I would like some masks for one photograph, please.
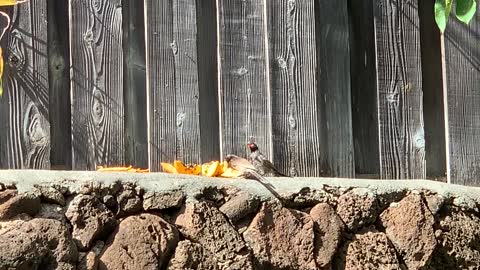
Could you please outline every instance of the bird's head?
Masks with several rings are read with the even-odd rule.
[[[230,154],[226,156],[225,159],[226,162],[229,162],[237,156]]]
[[[250,150],[252,152],[254,152],[258,150],[258,146],[254,143],[248,143],[247,146]]]

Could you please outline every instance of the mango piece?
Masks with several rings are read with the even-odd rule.
[[[195,175],[199,175],[201,172],[201,166],[197,165],[184,165],[183,162],[179,161],[180,160],[175,160],[174,162],[174,166],[178,173],[183,174]]]
[[[227,178],[235,178],[240,176],[241,174],[241,173],[232,168],[228,168],[219,176]]]
[[[212,162],[204,164],[202,164],[202,175],[205,176],[214,177],[218,175],[221,169],[220,168],[220,162],[218,161],[212,161]]]

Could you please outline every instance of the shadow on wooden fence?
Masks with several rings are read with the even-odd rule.
[[[160,161],[178,159],[188,162],[204,162],[230,154],[247,155],[246,143],[252,135],[263,151],[283,172],[299,176],[318,176],[395,178],[428,178],[468,185],[480,185],[480,145],[475,142],[480,136],[480,12],[468,27],[451,17],[445,34],[441,36],[434,22],[433,0],[404,2],[392,0],[338,1],[312,0],[303,1],[211,0],[144,0],[78,0],[62,1],[30,0],[30,2],[6,10],[13,16],[13,26],[1,44],[6,50],[5,94],[0,101],[0,168],[42,168],[92,170],[98,165],[130,164],[158,171]]]

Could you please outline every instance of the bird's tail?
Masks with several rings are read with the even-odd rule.
[[[255,171],[249,171],[249,172],[254,178],[256,180],[261,184],[275,197],[279,200],[282,205],[283,205],[283,199],[280,194],[276,192],[274,186],[267,182],[265,178],[257,172]]]

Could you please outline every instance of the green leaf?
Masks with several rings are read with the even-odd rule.
[[[436,0],[434,5],[435,19],[437,25],[442,33],[445,31],[449,15],[450,15],[451,10],[453,2],[453,0]]]
[[[466,24],[468,24],[474,16],[476,11],[476,1],[474,0],[457,0],[456,7],[456,17],[461,21]]]

